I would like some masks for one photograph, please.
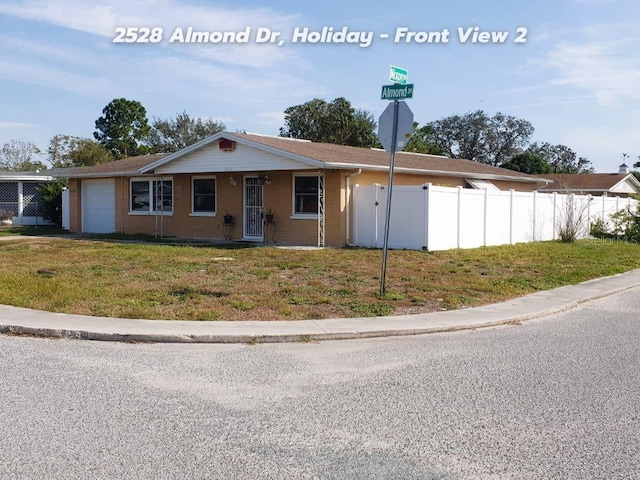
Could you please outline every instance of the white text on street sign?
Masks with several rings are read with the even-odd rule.
[[[396,84],[406,85],[408,81],[408,71],[405,69],[391,65],[390,70],[389,80]]]
[[[410,98],[412,98],[413,94],[414,86],[413,84],[408,84],[406,85],[386,85],[382,87],[381,98],[383,100],[400,100]]]

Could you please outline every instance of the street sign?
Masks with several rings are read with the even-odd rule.
[[[414,84],[410,84],[402,85],[396,84],[394,85],[388,85],[382,86],[381,99],[384,100],[401,100],[413,97]]]
[[[413,133],[413,113],[403,100],[398,103],[398,126],[396,138],[396,149],[392,150],[393,125],[394,113],[394,102],[390,102],[379,118],[378,125],[378,132],[377,136],[385,150],[389,152],[402,150],[406,145]]]
[[[391,65],[390,70],[389,80],[396,84],[406,85],[408,80],[408,71],[405,69]]]

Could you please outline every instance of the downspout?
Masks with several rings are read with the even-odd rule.
[[[353,246],[350,236],[350,213],[351,207],[350,203],[351,197],[350,187],[350,183],[351,178],[359,175],[363,172],[361,168],[354,173],[346,176],[346,215],[345,213],[346,223],[345,238],[347,246]]]

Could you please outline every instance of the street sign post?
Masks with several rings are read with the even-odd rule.
[[[381,99],[392,99],[378,121],[378,138],[386,151],[390,151],[390,162],[385,225],[383,244],[383,253],[380,292],[381,298],[385,293],[385,286],[391,209],[395,156],[396,151],[403,148],[412,135],[413,129],[413,114],[405,102],[399,100],[405,98],[411,98],[413,94],[413,84],[406,85],[407,71],[391,65],[390,77],[396,75],[400,82],[404,79],[404,85],[383,86]],[[394,77],[389,79],[394,81]]]

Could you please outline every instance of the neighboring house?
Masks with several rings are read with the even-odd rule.
[[[384,151],[260,135],[221,132],[173,154],[140,156],[91,167],[78,168],[66,174],[69,180],[70,228],[72,232],[101,233],[117,232],[127,234],[142,233],[159,236],[256,241],[274,241],[281,244],[341,246],[350,243],[353,226],[352,187],[356,185],[388,184],[389,154]],[[545,180],[525,174],[465,160],[399,152],[396,156],[394,185],[419,185],[430,183],[437,185],[471,188],[532,191],[544,184]],[[225,214],[233,216],[233,224],[224,224]],[[269,209],[274,219],[264,221]]]
[[[544,177],[553,181],[537,190],[546,193],[552,192],[585,194],[589,194],[595,196],[613,196],[626,197],[640,194],[640,183],[633,174],[629,172],[627,165],[621,164],[617,174],[603,173],[575,174],[545,174]]]
[[[41,204],[41,197],[37,190],[40,185],[54,180],[54,177],[50,175],[48,171],[38,172],[22,172],[0,171],[0,209],[14,212],[13,223],[19,225],[35,225],[50,224],[50,222],[46,221],[39,215]]]

